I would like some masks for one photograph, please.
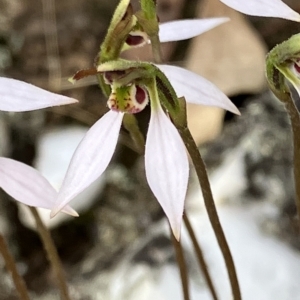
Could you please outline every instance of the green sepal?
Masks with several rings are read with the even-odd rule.
[[[141,7],[141,11],[137,12],[136,15],[138,21],[141,25],[150,38],[158,35],[159,28],[157,15],[156,12],[156,1],[154,0],[142,0],[140,1]]]
[[[133,14],[133,9],[130,3],[130,0],[121,0],[115,11],[113,16],[104,41],[100,47],[100,52],[99,52],[96,64],[97,65],[106,61],[118,59],[125,41],[128,35],[133,28],[136,24],[137,19]]]

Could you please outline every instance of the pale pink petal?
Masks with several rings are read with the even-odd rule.
[[[187,70],[183,68],[167,65],[156,65],[167,77],[170,81],[176,92],[178,97],[185,96],[186,102],[191,103],[204,105],[211,106],[216,106],[224,109],[236,114],[240,115],[239,111],[236,107],[225,94],[218,89],[215,85],[206,79],[200,76],[193,72]]]
[[[288,19],[294,21],[300,22],[300,15],[280,0],[219,0],[222,2],[232,8],[245,14],[256,16],[269,17],[275,17],[279,18]]]
[[[225,22],[229,21],[229,18],[210,18],[206,19],[194,19],[180,20],[163,23],[159,25],[159,36],[160,42],[164,42],[177,41],[189,39],[197,36]]]
[[[23,163],[8,158],[0,157],[0,186],[5,192],[18,201],[24,204],[35,207],[39,207],[48,209],[52,209],[57,196],[57,192],[45,178],[35,169]],[[74,216],[79,216],[71,207],[67,207],[62,211]]]
[[[113,111],[109,111],[98,121],[92,126],[78,146],[72,158],[61,188],[55,205],[51,213],[51,217],[55,216],[65,205],[92,183],[105,171],[113,155],[116,146],[123,117],[123,113]]]
[[[74,103],[78,102],[77,100],[64,96],[47,91],[30,84],[18,80],[0,77],[0,110],[5,111],[18,112],[35,110],[43,108],[61,105]]]
[[[176,238],[179,239],[183,213],[189,173],[189,167],[187,155],[184,145],[177,130],[165,114],[159,104],[158,107],[152,108],[151,117],[147,137],[145,153],[145,162],[146,174],[149,185],[155,196],[159,202],[168,218],[173,232]]]

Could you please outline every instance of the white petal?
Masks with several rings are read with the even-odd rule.
[[[51,213],[51,217],[55,216],[65,205],[92,183],[105,171],[113,155],[116,146],[123,117],[123,113],[110,111],[92,126],[78,146],[71,160],[68,170],[61,188],[55,205]]]
[[[300,22],[300,15],[280,0],[219,0],[222,2],[232,8],[245,14],[256,16],[270,17],[274,17],[292,20],[295,21]]]
[[[189,173],[189,167],[187,155],[184,145],[177,130],[165,114],[160,106],[152,110],[150,122],[147,137],[145,153],[145,162],[146,174],[149,185],[155,196],[159,202],[168,218],[175,237],[179,239],[180,235],[180,231],[183,213]]]
[[[55,106],[74,103],[79,102],[76,100],[68,97],[53,93],[47,91],[30,84],[17,80],[1,77],[0,78],[0,110],[5,111],[11,111],[16,112],[36,110],[38,109]]]
[[[179,97],[185,96],[186,102],[191,103],[204,105],[211,106],[216,106],[224,109],[236,114],[240,115],[239,111],[236,107],[225,94],[218,89],[215,85],[206,79],[200,76],[193,72],[187,70],[183,68],[167,65],[156,65],[167,76]]]
[[[8,158],[0,157],[0,187],[9,195],[22,203],[31,206],[52,209],[57,196],[57,192],[45,178],[35,169],[23,163]],[[79,215],[70,207],[65,207],[64,212],[74,216]]]
[[[189,39],[199,35],[217,26],[230,20],[229,18],[209,18],[207,19],[194,19],[180,20],[163,23],[159,25],[159,38],[161,42],[179,41]]]

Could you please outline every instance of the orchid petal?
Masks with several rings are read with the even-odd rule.
[[[230,20],[229,18],[218,18],[198,19],[194,19],[180,20],[163,23],[159,25],[159,36],[160,42],[167,42],[184,40],[192,38],[201,34],[217,26]]]
[[[61,188],[58,195],[56,203],[51,213],[51,217],[53,217],[70,201],[92,183],[105,171],[113,155],[117,142],[123,116],[123,113],[113,111],[109,111],[98,121],[92,126],[78,146],[72,158]]]
[[[51,209],[55,202],[57,196],[57,192],[45,178],[35,169],[23,163],[8,158],[0,157],[0,187],[9,195],[22,203],[30,206]],[[64,212],[74,216],[79,216],[71,207],[65,207],[63,211]]]
[[[228,6],[236,10],[245,14],[256,16],[269,17],[274,17],[286,19],[294,21],[300,22],[300,15],[280,0],[219,0]]]
[[[145,153],[145,164],[147,180],[152,191],[162,207],[169,220],[173,233],[178,241],[180,237],[180,231],[183,213],[189,173],[189,167],[187,155],[184,145],[177,130],[165,114],[159,103],[158,107],[152,108],[151,117],[147,137]]]
[[[61,105],[74,103],[78,102],[77,100],[64,96],[47,91],[30,84],[18,80],[0,77],[0,110],[5,111],[12,111],[16,112],[27,111],[35,110],[48,107]]]
[[[239,111],[236,107],[223,92],[222,92],[212,83],[206,79],[200,76],[193,72],[187,70],[183,68],[167,65],[156,65],[160,70],[165,73],[167,77],[170,81],[176,92],[179,97],[184,96],[187,103],[199,104],[209,106],[216,106],[224,109],[236,114],[240,115]]]

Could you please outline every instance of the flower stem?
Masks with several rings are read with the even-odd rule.
[[[129,132],[130,136],[134,143],[136,147],[139,154],[144,154],[145,150],[145,141],[144,137],[139,128],[138,123],[135,116],[132,114],[125,114],[123,118],[123,124],[126,129]]]
[[[7,269],[11,274],[13,280],[17,291],[19,294],[19,298],[22,300],[30,300],[27,288],[25,283],[23,279],[18,272],[15,261],[9,250],[4,238],[0,233],[0,252],[3,257]]]
[[[298,218],[298,222],[300,225],[300,137],[300,116],[298,111],[292,99],[289,100],[284,103],[290,119],[292,127],[293,136],[294,156],[294,178],[296,194],[296,202]]]
[[[182,138],[189,153],[196,171],[197,176],[201,187],[205,205],[209,218],[211,224],[218,242],[220,248],[224,258],[228,273],[232,290],[233,298],[235,300],[242,300],[238,281],[234,263],[231,252],[228,245],[227,241],[220,222],[214,201],[208,177],[204,163],[200,153],[194,140],[188,128],[186,127],[176,126]]]
[[[154,61],[154,62],[158,64],[162,63],[162,53],[160,45],[160,43],[158,35],[153,35],[155,36],[150,36],[151,46],[152,44],[152,50]]]
[[[183,296],[184,296],[184,300],[190,300],[189,291],[188,276],[186,264],[184,257],[183,252],[182,246],[180,242],[176,240],[175,236],[174,236],[172,231],[170,228],[171,233],[171,237],[175,252],[177,263],[179,267],[180,274],[182,286]]]
[[[298,68],[299,56],[299,52],[300,34],[295,34],[289,39],[274,47],[269,53],[266,58],[266,76],[270,88],[274,94],[285,106],[291,122],[293,135],[294,157],[294,177],[296,196],[296,202],[298,218],[298,223],[300,226],[300,141],[299,137],[300,131],[300,118],[299,113],[295,105],[290,87],[290,85],[299,86],[299,70],[293,70],[293,65]]]
[[[207,265],[204,258],[202,250],[199,243],[198,242],[196,237],[192,226],[186,213],[185,213],[183,217],[185,225],[188,231],[190,237],[193,244],[197,259],[198,259],[199,266],[202,271],[209,289],[213,300],[218,300],[218,297],[212,280],[210,274],[209,274]]]
[[[57,250],[55,246],[49,231],[42,221],[36,208],[34,207],[29,207],[30,210],[35,220],[38,232],[43,242],[44,247],[51,265],[56,279],[57,279],[57,283],[60,290],[61,298],[63,300],[71,300],[66,282],[65,276],[60,259],[58,255]]]

